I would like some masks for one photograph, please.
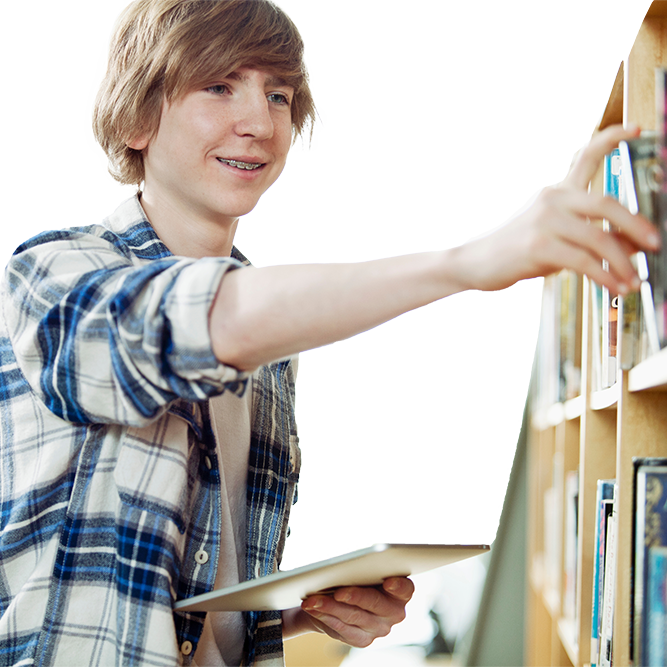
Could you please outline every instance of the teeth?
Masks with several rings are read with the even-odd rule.
[[[241,169],[250,170],[254,170],[262,166],[262,163],[248,163],[240,161],[235,160],[231,160],[220,158],[218,158],[219,161],[225,164]]]

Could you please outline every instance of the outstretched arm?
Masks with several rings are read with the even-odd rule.
[[[209,317],[214,354],[221,361],[242,370],[251,370],[265,363],[356,335],[406,312],[463,290],[500,290],[524,279],[547,275],[564,268],[573,269],[622,294],[636,285],[637,278],[629,256],[639,248],[655,250],[660,242],[652,225],[640,216],[632,215],[616,201],[588,192],[588,185],[603,158],[622,140],[637,136],[639,130],[628,130],[615,126],[600,132],[579,155],[562,184],[544,189],[530,207],[497,231],[456,248],[352,264],[279,266],[230,272],[221,283]],[[588,219],[607,218],[619,231],[613,234],[605,233],[596,225],[587,224]],[[602,270],[602,258],[609,261],[609,273]]]

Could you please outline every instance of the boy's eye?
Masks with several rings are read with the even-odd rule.
[[[227,92],[227,86],[226,86],[222,84],[215,84],[217,85],[213,85],[206,88],[206,91],[217,95],[221,95]]]
[[[290,101],[287,95],[280,93],[273,93],[268,96],[269,101],[274,103],[279,104],[289,105]]]

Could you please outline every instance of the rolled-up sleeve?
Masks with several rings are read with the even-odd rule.
[[[241,392],[248,374],[219,363],[212,352],[208,323],[209,311],[219,285],[227,272],[244,266],[233,258],[188,259],[171,256],[148,260],[135,257],[112,234],[100,227],[89,230],[46,234],[19,248],[11,259],[6,272],[4,316],[19,367],[32,389],[53,413],[68,421],[82,423],[118,423],[144,425],[162,414],[175,399],[200,400],[227,390]]]

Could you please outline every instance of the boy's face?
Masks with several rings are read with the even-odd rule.
[[[158,132],[151,140],[139,138],[130,146],[144,151],[145,182],[143,192],[154,200],[158,198],[192,219],[227,224],[252,210],[261,196],[275,181],[283,170],[292,139],[291,104],[294,89],[269,74],[252,68],[242,68],[200,90],[197,90],[170,104],[164,103]]]

